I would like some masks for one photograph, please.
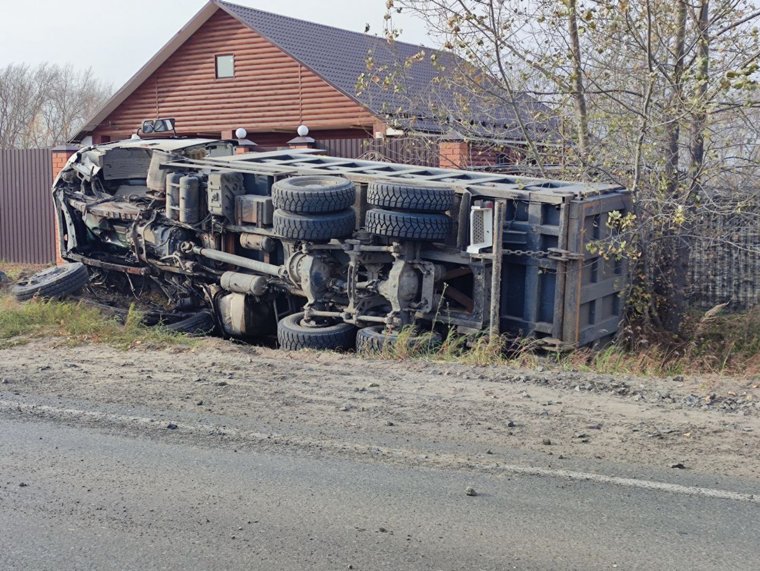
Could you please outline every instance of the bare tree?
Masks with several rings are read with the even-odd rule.
[[[35,68],[24,65],[10,64],[0,71],[0,148],[41,148],[63,143],[79,129],[102,105],[112,90],[94,77],[91,70],[77,71],[72,67],[42,64]]]
[[[760,107],[756,95],[760,54],[760,35],[756,28],[760,13],[753,0],[531,0],[387,0],[389,32],[393,36],[393,14],[401,9],[423,18],[442,45],[493,79],[486,82],[455,80],[457,84],[510,108],[523,104],[527,94],[545,104],[536,124],[557,127],[550,135],[540,129],[521,129],[529,150],[540,166],[555,159],[543,137],[560,138],[564,151],[564,176],[583,176],[623,184],[636,192],[637,224],[628,226],[627,249],[639,262],[635,275],[640,278],[641,308],[646,317],[673,331],[679,330],[687,299],[690,250],[706,208],[725,209],[725,200],[715,200],[716,192],[725,194],[760,175],[755,108]]]

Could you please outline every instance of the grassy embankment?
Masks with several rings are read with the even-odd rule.
[[[528,367],[542,365],[567,370],[575,370],[609,374],[626,374],[658,376],[719,373],[750,377],[760,375],[760,306],[744,313],[720,315],[707,313],[692,315],[685,325],[683,335],[677,338],[652,332],[631,334],[628,340],[616,342],[598,350],[580,349],[564,353],[550,354],[540,351],[538,341],[527,339],[513,340],[503,337],[493,340],[486,336],[467,340],[460,336],[450,335],[438,343],[432,342],[432,335],[414,343],[400,343],[393,347],[385,347],[377,356],[392,359],[417,358],[461,362],[479,365],[499,364]],[[401,337],[410,336],[412,331],[402,332]]]
[[[640,331],[629,334],[629,340],[612,344],[598,351],[583,349],[561,354],[541,355],[534,340],[509,340],[503,337],[493,341],[486,336],[470,339],[451,334],[439,343],[432,343],[432,337],[413,343],[402,342],[413,333],[407,330],[401,333],[401,342],[380,352],[377,356],[381,358],[398,359],[416,358],[457,362],[480,365],[536,366],[540,364],[561,368],[602,373],[664,376],[683,374],[721,373],[745,376],[760,376],[760,306],[742,314],[722,314],[714,312],[693,315],[685,326],[683,335],[676,339],[662,335],[644,334]],[[142,324],[138,313],[131,310],[124,323],[102,314],[98,309],[74,302],[34,300],[26,303],[18,303],[6,292],[0,291],[0,348],[22,343],[34,338],[51,337],[70,343],[101,342],[119,347],[185,345],[195,343],[192,338],[157,327],[148,327]],[[0,263],[0,269],[13,280],[40,268]]]
[[[37,300],[21,303],[0,286],[0,349],[25,343],[33,339],[48,338],[70,344],[77,344],[89,342],[99,342],[126,349],[138,346],[161,347],[194,344],[195,340],[188,336],[169,331],[161,327],[149,327],[142,324],[139,313],[131,309],[123,323],[114,317],[104,315],[99,309],[74,301]],[[12,281],[39,270],[39,267],[5,264],[0,261],[0,268]]]

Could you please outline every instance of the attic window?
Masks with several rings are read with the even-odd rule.
[[[234,77],[234,55],[216,55],[216,78],[230,78]]]

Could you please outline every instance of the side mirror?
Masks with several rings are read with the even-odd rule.
[[[175,118],[166,118],[164,119],[157,119],[153,124],[153,128],[154,132],[167,132],[175,130]]]
[[[153,120],[144,120],[138,130],[138,134],[151,134],[173,132],[176,137],[175,124],[175,118],[160,118]]]

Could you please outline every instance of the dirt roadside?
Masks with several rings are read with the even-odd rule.
[[[756,380],[709,378],[642,379],[540,369],[535,371],[412,360],[401,362],[359,358],[326,352],[289,353],[209,339],[192,349],[118,351],[102,345],[70,347],[46,340],[0,351],[0,399],[7,401],[33,395],[199,415],[221,415],[266,430],[314,439],[350,441],[367,446],[407,443],[422,455],[431,450],[455,451],[460,457],[487,460],[516,449],[563,458],[594,459],[669,468],[680,465],[696,472],[760,479],[760,383]]]

